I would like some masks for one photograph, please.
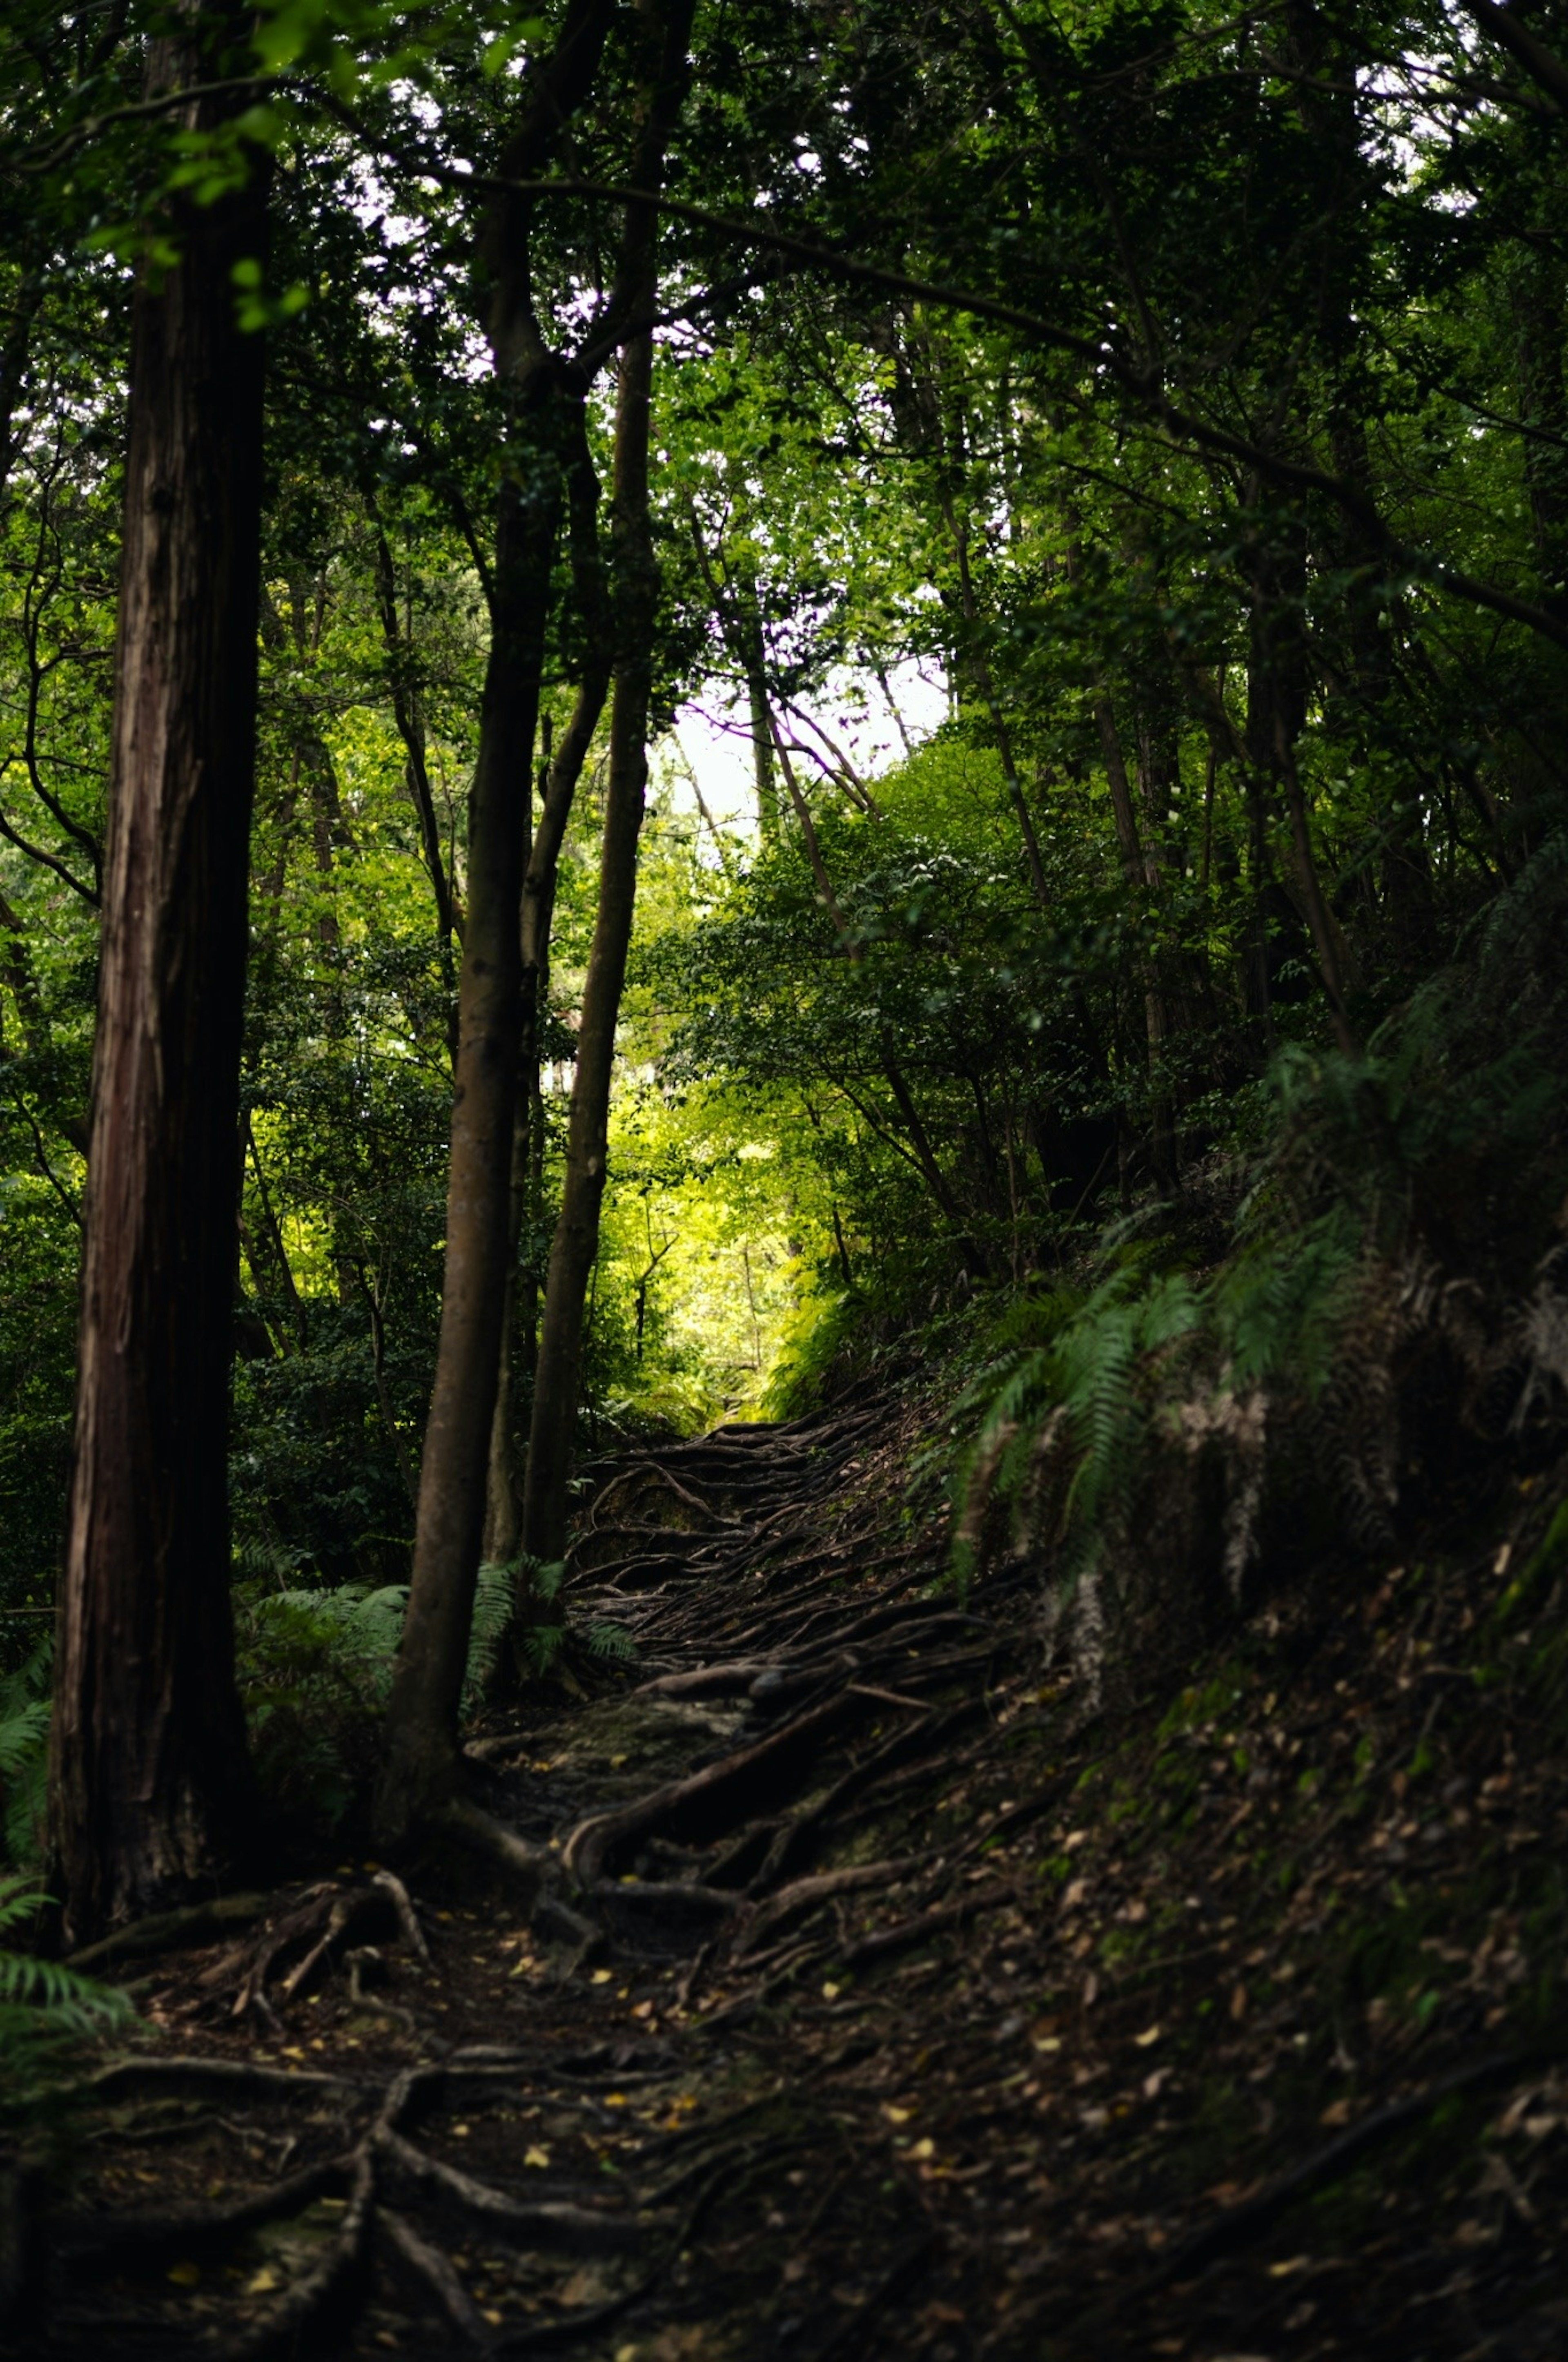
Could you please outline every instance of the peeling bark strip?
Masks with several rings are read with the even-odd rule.
[[[225,1473],[237,1185],[236,1125],[255,738],[262,372],[261,338],[238,330],[232,270],[264,252],[267,171],[257,159],[247,187],[203,209],[175,200],[166,220],[181,259],[137,289],[133,314],[129,445],[73,1469],[58,1628],[51,1772],[50,1871],[71,1945],[209,1885],[243,1841],[248,1796],[246,1734],[234,1681]],[[155,94],[203,79],[245,26],[241,11],[219,5],[195,14],[186,40],[151,46],[147,87]],[[223,108],[204,100],[188,114],[195,128],[215,123]]]

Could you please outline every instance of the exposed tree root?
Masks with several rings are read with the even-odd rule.
[[[406,1893],[393,1881],[398,1895],[379,1881],[346,1889],[332,1882],[319,1882],[268,1923],[255,1942],[218,1959],[204,1974],[202,1982],[217,1992],[233,1987],[232,2016],[241,2018],[253,2012],[275,2026],[278,2003],[285,2005],[308,1988],[322,1969],[344,1952],[404,1931],[404,1912],[413,1921]],[[277,2001],[268,1990],[275,1976],[279,1979]]]
[[[525,1909],[538,1902],[555,1876],[555,1864],[549,1851],[530,1842],[465,1796],[453,1798],[443,1810],[436,1826],[500,1869],[521,1885]]]
[[[184,2056],[133,2058],[116,2061],[93,2074],[80,2090],[96,2103],[109,2103],[144,2092],[217,2098],[229,2103],[246,2099],[309,2102],[362,2088],[348,2077],[301,2069],[297,2070],[224,2058]]]
[[[378,2208],[376,2228],[431,2290],[457,2332],[482,2351],[492,2344],[492,2331],[444,2253],[422,2237],[405,2218],[383,2204]]]
[[[352,2171],[356,2158],[352,2153],[326,2158],[242,2198],[201,2207],[121,2210],[108,2216],[59,2216],[51,2226],[51,2237],[61,2253],[75,2261],[88,2258],[100,2267],[121,2256],[192,2251],[229,2238],[242,2231],[300,2211],[324,2191],[342,2184]]]
[[[597,1882],[619,1849],[660,1828],[674,1836],[712,1836],[733,1828],[756,1798],[776,1799],[780,1784],[807,1774],[822,1741],[861,1707],[844,1693],[793,1720],[755,1745],[615,1812],[595,1816],[578,1825],[563,1848],[563,1865],[586,1887]]]
[[[635,2252],[641,2241],[637,2224],[627,2217],[561,2202],[524,2202],[418,2149],[395,2130],[386,2129],[376,2135],[378,2148],[402,2173],[436,2189],[466,2209],[543,2248],[573,2255],[603,2256]]]
[[[271,1894],[249,1893],[217,1898],[170,1912],[155,1915],[127,1924],[68,1957],[67,1965],[79,1971],[95,1972],[123,1959],[151,1957],[173,1948],[194,1943],[234,1927],[251,1925],[274,1906],[277,1898]]]
[[[640,1638],[641,1684],[589,1699],[475,1743],[493,1812],[465,1800],[436,1836],[412,1897],[386,1872],[281,1899],[244,1957],[299,2028],[367,2059],[376,2031],[348,2007],[381,1969],[405,1963],[397,2014],[420,2061],[392,2081],[222,2058],[121,2061],[85,2097],[218,2097],[247,2162],[213,2203],[148,2208],[130,2130],[105,2150],[104,2214],[44,2224],[64,2317],[63,2362],[83,2362],[88,2323],[60,2279],[121,2273],[142,2309],[96,2331],[98,2352],[188,2324],[162,2267],[189,2250],[203,2257],[199,2309],[225,2305],[260,2250],[307,2275],[207,2354],[271,2355],[301,2345],[411,2353],[796,2354],[806,2362],[1145,2355],[1179,2326],[1187,2351],[1315,2356],[1289,2256],[1277,2284],[1266,2237],[1312,2244],[1292,2211],[1453,2094],[1524,2075],[1528,2058],[1487,2059],[1368,2114],[1322,2147],[1309,2130],[1288,2170],[1189,2229],[1191,2186],[1157,2179],[1201,2101],[1206,2043],[1233,2075],[1259,2056],[1308,2063],[1288,2030],[1306,1980],[1247,1968],[1225,1849],[1262,1786],[1211,1800],[1228,1772],[1219,1735],[1191,1746],[1192,1787],[1091,1794],[1115,1734],[1079,1740],[1069,1684],[1040,1663],[1025,1574],[1003,1566],[957,1603],[924,1593],[938,1554],[855,1504],[850,1465],[876,1427],[857,1415],[777,1440],[754,1429],[640,1458],[596,1513],[606,1562],[573,1581]],[[1568,2115],[1568,2092],[1555,2080],[1516,2101],[1519,2178],[1490,2202],[1516,2226],[1544,2208],[1539,2165]],[[1238,2082],[1237,2184],[1270,2154],[1259,2123],[1287,2081]],[[1207,2316],[1248,2273],[1276,2312]],[[1369,2080],[1376,2036],[1351,2032],[1357,2058],[1328,2071]],[[648,1732],[641,1794],[598,1769],[636,1764]],[[1542,1844],[1510,1802],[1508,1845]],[[1147,1840],[1140,1888],[1125,1863],[1140,1829]],[[148,2141],[178,2128],[155,2106]],[[192,2158],[186,2197],[213,2186]],[[143,2158],[167,2170],[173,2139]]]
[[[372,2153],[367,2144],[356,2154],[349,2180],[346,2209],[335,2238],[316,2268],[302,2278],[278,2304],[247,2330],[214,2340],[207,2349],[218,2362],[257,2362],[293,2346],[338,2297],[362,2260],[374,2212],[375,2171]]]
[[[965,1922],[985,1912],[997,1909],[1014,1901],[1017,1891],[1013,1882],[977,1888],[959,1900],[935,1908],[916,1917],[877,1931],[845,1947],[834,1955],[847,1967],[859,1968]]]
[[[863,1892],[905,1879],[927,1864],[929,1855],[915,1855],[883,1861],[853,1865],[792,1882],[754,1910],[735,1944],[737,1958],[752,1950],[761,1937],[789,1918],[839,1895]]]

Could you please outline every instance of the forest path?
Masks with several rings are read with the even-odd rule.
[[[49,2287],[28,2354],[329,2354],[570,2353],[616,2362],[1179,2356],[1192,2362],[1304,2362],[1318,2356],[1545,2357],[1568,2341],[1555,2246],[1568,2213],[1568,2082],[1524,2025],[1506,1910],[1491,1909],[1477,1946],[1449,1909],[1403,1935],[1413,1958],[1437,1925],[1457,1966],[1419,2010],[1368,2003],[1346,1971],[1409,1860],[1402,1785],[1368,1805],[1366,1763],[1336,1786],[1341,1732],[1374,1734],[1383,1760],[1405,1760],[1432,1703],[1366,1628],[1309,1608],[1213,1660],[1206,1681],[1098,1715],[1042,1662],[1036,1576],[1006,1562],[962,1602],[942,1585],[943,1540],[905,1495],[921,1410],[883,1398],[783,1428],[736,1428],[620,1462],[580,1524],[565,1578],[576,1617],[631,1632],[639,1663],[613,1690],[488,1731],[470,1749],[483,1804],[554,1870],[531,1903],[478,1858],[432,1855],[395,1880],[346,1868],[269,1911],[258,1934],[162,1962],[143,1998],[153,2036],[96,2086],[93,2140],[69,2210],[45,2222]],[[1497,1781],[1506,1738],[1476,1720],[1473,1795]],[[1461,1645],[1427,1604],[1424,1637],[1451,1665]]]

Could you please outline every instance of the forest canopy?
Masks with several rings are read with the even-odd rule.
[[[197,1170],[139,1280],[165,1426],[126,1460],[125,1583],[188,1584],[203,1647],[241,1658],[261,1780],[278,1776],[266,1718],[290,1693],[277,1601],[316,1624],[413,1591],[390,1696],[380,1823],[395,1831],[448,1785],[481,1567],[508,1570],[523,1625],[542,1629],[583,1462],[630,1438],[802,1405],[961,1323],[978,1360],[1077,1275],[1108,1227],[1155,1292],[1104,1300],[1135,1356],[1201,1319],[1147,1242],[1178,1231],[1199,1294],[1264,1159],[1298,1291],[1269,1331],[1239,1281],[1207,1311],[1236,1372],[1310,1357],[1314,1303],[1402,1221],[1457,1272],[1490,1256],[1519,1286],[1550,1239],[1561,1054],[1546,972],[1568,747],[1567,25],[1485,1],[908,5],[593,0],[524,11],[325,0],[55,7],[14,0],[0,32],[0,1662],[16,1766],[36,1765],[56,1611],[62,1680],[84,1681],[93,1476],[96,1226],[168,1174]],[[162,810],[163,961],[192,1003],[163,1039],[203,1113],[114,1126],[109,1025],[145,900],[126,835],[164,579],[230,635],[187,703],[217,813],[190,853],[178,794]],[[192,1859],[66,1880],[83,1935],[191,1878],[254,1810],[236,1789]],[[1072,1377],[1058,1357],[995,1420],[983,1496],[1021,1418]],[[38,1845],[38,1777],[7,1771],[11,1846]],[[57,1705],[55,1860],[71,1862],[69,1748]],[[186,1540],[151,1541],[166,1496],[207,1487]],[[247,1734],[220,1713],[192,1761],[243,1760]],[[718,804],[722,741],[744,755],[745,800]],[[1514,1231],[1498,1216],[1489,1156],[1529,1202]]]

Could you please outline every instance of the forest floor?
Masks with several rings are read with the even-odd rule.
[[[542,1884],[455,1850],[403,1865],[401,1886],[355,1862],[181,1950],[135,1962],[142,2027],[88,2092],[73,2177],[43,2222],[43,2292],[16,2355],[325,2352],[356,2356],[561,2352],[624,2362],[1168,2356],[1190,2362],[1301,2362],[1324,2355],[1515,2362],[1568,2352],[1567,1749],[1523,1672],[1543,1633],[1528,1580],[1557,1582],[1563,1471],[1510,1482],[1508,1509],[1468,1526],[1461,1503],[1401,1568],[1325,1568],[1137,1694],[1098,1704],[1048,1659],[1037,1570],[1003,1561],[961,1599],[943,1585],[943,1529],[907,1478],[931,1406],[894,1395],[784,1427],[733,1429],[625,1462],[602,1487],[574,1543],[567,1594],[580,1617],[611,1617],[636,1639],[637,1665],[490,1728],[474,1749],[477,1793],[552,1866]]]

